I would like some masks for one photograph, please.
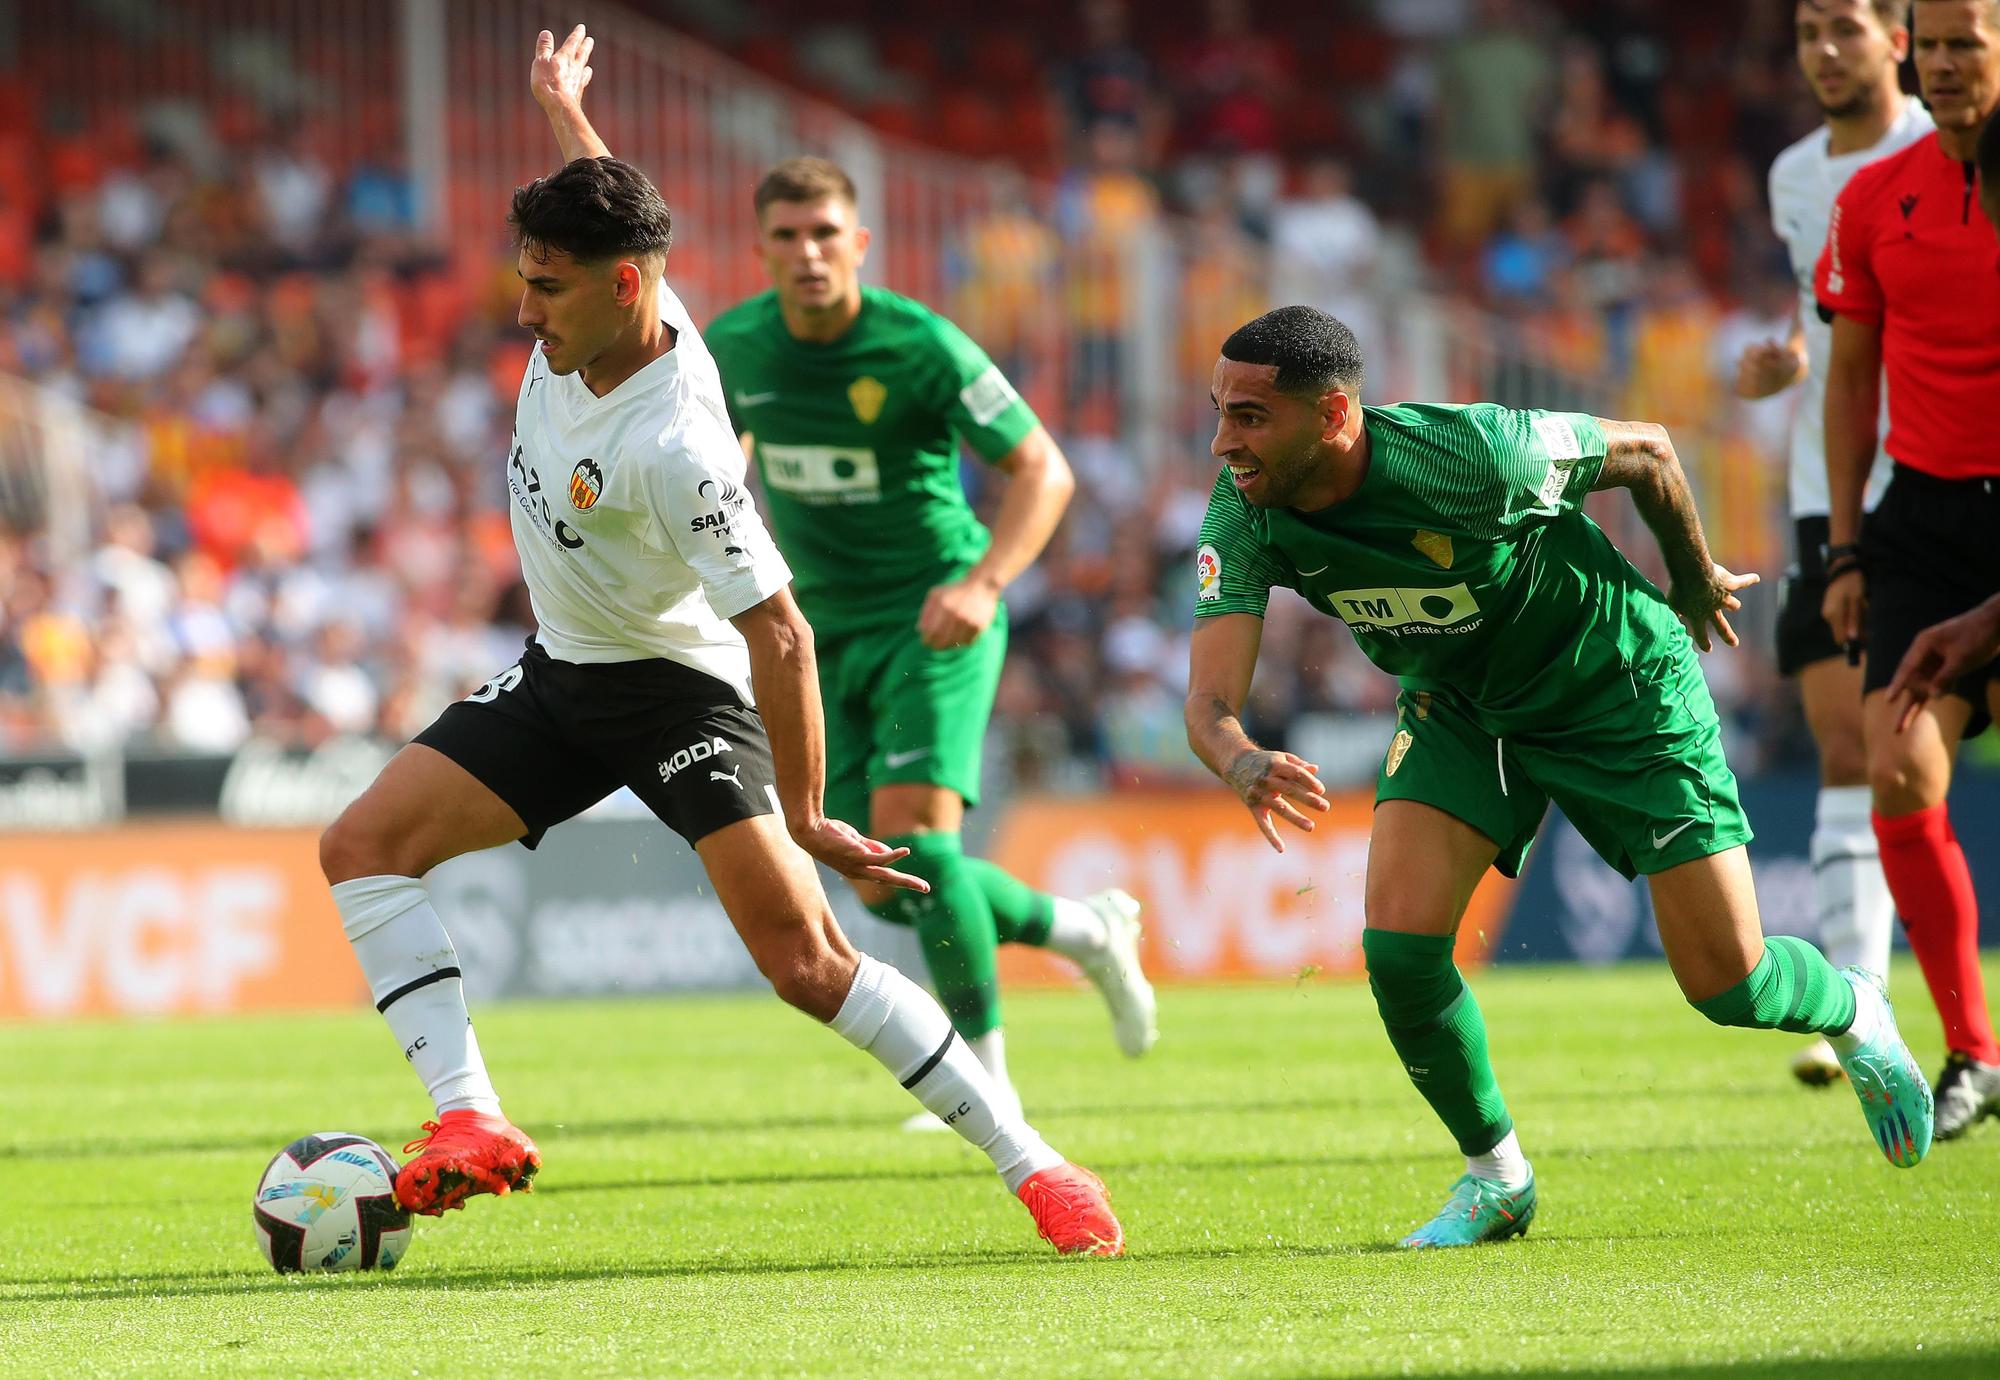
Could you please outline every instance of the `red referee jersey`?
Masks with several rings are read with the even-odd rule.
[[[1934,135],[1856,172],[1838,197],[1816,273],[1816,292],[1823,311],[1881,326],[1890,426],[1884,446],[1892,459],[1940,478],[1965,479],[2000,475],[2000,285],[2000,238],[1981,212],[1974,165],[1947,157]]]

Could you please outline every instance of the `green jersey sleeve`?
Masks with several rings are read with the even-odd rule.
[[[1587,414],[1491,407],[1477,410],[1476,424],[1489,435],[1497,477],[1506,490],[1505,513],[1550,518],[1580,509],[1602,470],[1607,442],[1595,419]]]
[[[1242,499],[1225,470],[1219,475],[1201,527],[1196,555],[1196,594],[1194,611],[1196,618],[1239,612],[1263,617],[1271,588],[1292,586],[1283,564],[1266,544],[1261,517]]]
[[[985,461],[996,462],[1012,450],[1039,424],[1038,418],[987,354],[956,325],[940,316],[931,322],[931,335],[938,361],[935,402],[953,430]]]

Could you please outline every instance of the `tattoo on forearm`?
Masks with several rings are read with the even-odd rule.
[[[1666,430],[1654,424],[1600,421],[1607,441],[1607,454],[1597,488],[1623,487],[1630,490],[1636,507],[1658,541],[1670,572],[1677,582],[1705,579],[1711,565],[1694,498]]]

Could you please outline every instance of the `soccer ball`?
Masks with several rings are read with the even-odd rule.
[[[272,1160],[259,1183],[253,1207],[258,1243],[268,1261],[281,1273],[392,1269],[406,1253],[413,1233],[410,1216],[394,1199],[394,1179],[399,1166],[381,1146],[362,1136],[338,1132],[320,1132],[293,1141]]]

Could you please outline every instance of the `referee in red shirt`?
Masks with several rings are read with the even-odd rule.
[[[1982,213],[1976,151],[1984,123],[2000,104],[2000,0],[1915,0],[1912,44],[1922,94],[1938,133],[1856,173],[1838,199],[1817,273],[1818,302],[1834,323],[1824,426],[1831,504],[1824,612],[1835,636],[1852,648],[1865,642],[1864,725],[1876,833],[1885,875],[1944,1026],[1950,1056],[1936,1086],[1938,1139],[1961,1136],[1982,1116],[2000,1113],[2000,1058],[1977,959],[1978,908],[1962,849],[1950,825],[1945,804],[1958,744],[2000,714],[2000,661],[1980,664],[1919,706],[1907,731],[1896,732],[1897,708],[1886,692],[1898,665],[1924,628],[1972,609],[2000,589],[2000,237]],[[1879,388],[1886,373],[1890,426],[1884,445],[1895,463],[1892,482],[1863,531],[1861,491],[1874,456]]]

